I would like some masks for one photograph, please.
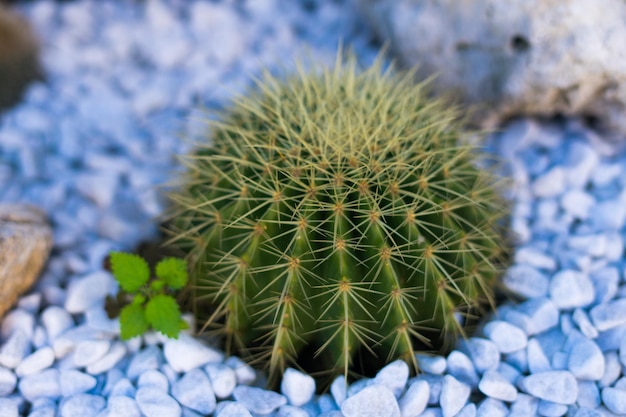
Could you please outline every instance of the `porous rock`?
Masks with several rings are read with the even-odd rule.
[[[402,66],[416,67],[421,78],[435,74],[434,90],[449,94],[464,103],[474,105],[474,119],[485,127],[492,127],[504,119],[520,114],[549,116],[556,114],[589,116],[616,133],[626,133],[626,55],[622,40],[626,37],[626,3],[620,0],[600,0],[592,2],[585,0],[511,0],[504,2],[497,0],[357,0],[358,7],[382,41],[386,41]]]
[[[18,296],[30,288],[38,277],[47,260],[53,244],[52,231],[43,212],[34,206],[19,204],[0,204],[0,295],[0,317],[17,301]]]

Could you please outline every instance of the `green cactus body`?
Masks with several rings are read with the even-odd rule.
[[[268,364],[271,378],[278,377],[287,366],[298,366],[297,359],[303,351],[313,352],[318,364],[331,375],[350,374],[356,354],[368,354],[386,361],[402,358],[415,365],[415,350],[452,343],[463,330],[454,313],[468,314],[493,300],[493,288],[504,243],[498,225],[505,210],[493,173],[476,165],[476,149],[460,142],[460,129],[453,110],[426,97],[423,85],[414,85],[412,75],[382,72],[380,63],[358,73],[353,59],[346,64],[338,63],[335,69],[309,75],[302,73],[284,82],[268,75],[256,92],[239,100],[213,127],[211,140],[183,159],[189,168],[181,190],[174,195],[173,240],[186,250],[193,268],[190,278],[196,314],[224,336],[228,351]]]

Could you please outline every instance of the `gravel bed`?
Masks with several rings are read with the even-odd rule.
[[[316,397],[313,378],[291,369],[285,375],[279,393],[264,389],[263,376],[235,357],[228,358],[217,348],[184,332],[176,341],[152,333],[124,342],[119,340],[119,323],[105,316],[104,297],[117,292],[116,282],[101,264],[110,250],[131,250],[138,242],[158,236],[155,219],[166,206],[158,188],[179,170],[174,157],[190,148],[180,137],[194,138],[203,130],[201,107],[220,109],[263,68],[285,69],[297,55],[332,64],[340,39],[368,64],[378,52],[349,0],[95,1],[56,2],[41,0],[18,5],[44,39],[43,60],[48,76],[45,83],[32,85],[21,104],[3,116],[0,125],[0,201],[33,202],[48,211],[55,230],[55,249],[46,272],[33,291],[5,316],[0,327],[0,415],[44,417],[219,416],[333,417],[404,416],[626,416],[626,294],[624,252],[626,213],[626,155],[575,120],[521,120],[509,124],[492,138],[493,151],[505,157],[513,180],[510,197],[515,205],[511,222],[516,241],[514,260],[503,282],[521,301],[503,304],[489,321],[447,357],[418,355],[423,374],[412,378],[404,362],[392,362],[371,379],[362,379],[347,386],[341,377],[334,381],[329,393]]]

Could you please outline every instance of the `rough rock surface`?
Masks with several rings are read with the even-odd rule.
[[[456,100],[476,105],[474,119],[489,128],[504,119],[521,114],[542,115],[581,115],[600,122],[602,126],[622,135],[626,133],[626,120],[623,116],[626,109],[626,3],[620,0],[509,0],[504,2],[497,0],[357,0],[358,6],[380,38],[387,42],[401,65],[409,67],[418,66],[421,77],[437,74],[435,89],[452,95]]]
[[[0,204],[0,317],[14,304],[20,294],[24,293],[35,282],[47,260],[53,242],[51,229],[43,212],[33,206],[18,204]]]
[[[41,73],[38,57],[39,43],[34,33],[27,21],[4,5],[0,4],[0,108],[5,108],[17,102],[21,95],[23,90],[30,81],[40,77]]]

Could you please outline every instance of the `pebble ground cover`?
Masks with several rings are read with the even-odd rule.
[[[421,355],[417,357],[424,373],[411,378],[405,364],[397,361],[380,370],[374,378],[356,381],[348,386],[339,378],[327,394],[316,396],[312,378],[292,369],[285,374],[280,392],[265,391],[263,376],[234,357],[228,358],[208,341],[185,334],[175,341],[153,333],[124,342],[119,339],[119,322],[106,317],[104,298],[118,291],[112,275],[103,269],[102,260],[111,250],[129,250],[141,240],[157,237],[156,218],[166,207],[158,188],[179,169],[173,155],[185,152],[190,145],[179,136],[193,137],[204,129],[198,106],[221,108],[261,67],[282,68],[303,51],[319,61],[333,63],[339,40],[354,49],[367,65],[378,51],[348,1],[103,1],[54,2],[47,0],[18,5],[42,36],[46,81],[33,85],[17,107],[3,115],[0,124],[0,200],[33,202],[49,212],[55,231],[55,250],[42,280],[3,320],[0,329],[0,416],[143,416],[345,416],[596,416],[626,415],[626,295],[624,253],[626,214],[626,155],[575,120],[539,121],[524,119],[509,124],[492,138],[493,152],[503,156],[513,178],[511,227],[516,237],[515,260],[502,281],[521,300],[504,304],[475,334],[446,357]]]

